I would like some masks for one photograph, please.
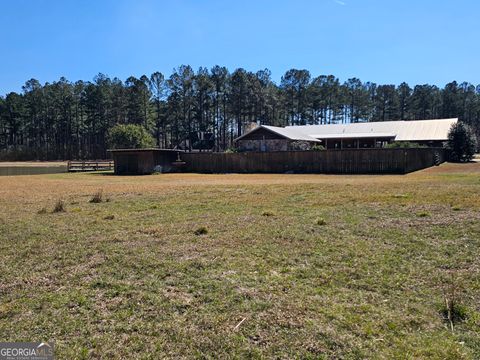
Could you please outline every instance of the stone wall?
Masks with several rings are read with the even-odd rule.
[[[268,152],[275,151],[287,151],[289,147],[289,140],[285,139],[279,139],[257,140],[242,140],[237,140],[237,147],[239,151],[256,151],[260,152],[264,151]]]
[[[263,140],[251,139],[242,139],[237,141],[237,146],[238,150],[242,152],[247,151],[268,152],[281,151],[295,151],[310,150],[312,146],[317,143],[306,141],[294,141],[287,139],[267,139]]]

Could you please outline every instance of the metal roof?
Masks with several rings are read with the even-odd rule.
[[[457,117],[452,119],[414,120],[402,121],[368,122],[362,123],[340,124],[315,125],[295,126],[288,126],[284,129],[293,130],[294,128],[296,132],[300,132],[310,137],[314,137],[318,139],[327,138],[340,138],[350,136],[350,138],[357,137],[375,137],[374,134],[379,137],[383,137],[385,134],[394,135],[396,141],[419,141],[438,140],[442,141],[447,140],[449,131],[452,125],[458,121]]]
[[[239,137],[235,139],[235,141],[240,140],[251,133],[263,128],[291,140],[305,141],[314,142],[319,142],[319,140],[296,129],[298,127],[280,127],[261,125]]]
[[[369,133],[343,133],[337,134],[339,133],[331,134],[316,134],[311,136],[313,136],[319,139],[341,139],[364,138],[395,138],[397,134],[389,133],[383,133],[371,132]]]

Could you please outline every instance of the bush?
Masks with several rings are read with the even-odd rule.
[[[298,141],[294,141],[289,144],[289,150],[298,151],[303,151],[310,150],[311,148],[311,143],[307,141],[296,140]]]
[[[425,211],[420,211],[422,212],[418,212],[417,215],[416,213],[417,217],[429,217],[430,215],[429,213]]]
[[[451,126],[448,136],[447,147],[449,151],[449,160],[456,162],[464,162],[472,160],[477,146],[475,137],[473,133],[469,127],[461,122],[457,122]]]
[[[313,145],[310,150],[315,151],[321,151],[325,150],[325,147],[323,145],[319,145],[319,144],[317,145]]]
[[[54,207],[53,211],[51,212],[55,213],[64,212],[66,211],[65,204],[63,200],[58,200]]]
[[[103,196],[103,192],[102,190],[98,190],[92,197],[90,200],[90,203],[102,203],[104,200]]]
[[[225,153],[237,153],[239,152],[238,149],[234,148],[229,148],[225,150]]]
[[[275,213],[273,211],[267,210],[262,212],[262,216],[269,217],[275,216]]]
[[[108,137],[108,144],[110,148],[115,149],[131,149],[146,148],[155,146],[155,141],[151,134],[141,125],[127,124],[129,125],[117,125],[113,127],[109,130]]]
[[[194,234],[198,236],[203,235],[209,234],[208,233],[208,229],[204,226],[202,226],[198,228],[194,231]]]
[[[427,147],[427,146],[412,142],[404,141],[395,141],[391,143],[385,145],[385,148],[391,148],[389,149],[400,148],[423,148]]]

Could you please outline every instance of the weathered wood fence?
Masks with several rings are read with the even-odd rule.
[[[184,153],[180,156],[185,163],[182,172],[213,173],[306,173],[359,174],[403,174],[440,164],[445,161],[445,153],[443,148],[380,149],[355,149],[312,151],[255,152],[235,153]]]
[[[76,172],[95,171],[99,171],[114,170],[114,164],[113,160],[91,160],[89,161],[68,161],[67,168],[69,172]]]

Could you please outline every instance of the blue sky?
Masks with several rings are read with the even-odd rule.
[[[334,74],[343,81],[351,77],[358,77],[363,81],[394,84],[406,81],[412,85],[427,83],[442,85],[453,80],[480,83],[479,59],[480,55],[478,17],[480,13],[480,0],[279,0],[164,0],[0,0],[0,94],[20,90],[26,79],[35,78],[42,82],[53,82],[63,75],[70,80],[91,80],[99,72],[125,79],[130,75],[139,76],[157,71],[169,75],[174,67],[188,63],[196,69],[200,66],[225,65],[232,71],[239,66],[252,71],[269,68],[275,81],[279,81],[284,72],[291,68],[306,68],[315,76],[322,74]]]

